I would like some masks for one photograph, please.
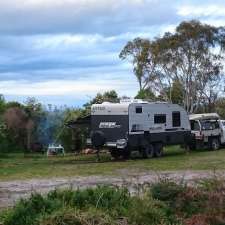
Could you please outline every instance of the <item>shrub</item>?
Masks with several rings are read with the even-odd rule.
[[[184,185],[175,183],[176,182],[166,179],[162,179],[157,183],[153,184],[150,189],[152,197],[155,199],[163,201],[168,201],[166,202],[172,203],[174,202],[178,195],[182,194],[185,190],[186,187]]]
[[[54,212],[65,207],[70,207],[76,209],[87,209],[91,207],[98,209],[102,209],[111,215],[119,216],[125,213],[130,204],[130,195],[127,189],[122,188],[118,188],[106,186],[100,186],[94,189],[89,188],[89,189],[73,191],[71,190],[58,191],[60,190],[51,191],[48,195],[44,197],[39,194],[34,194],[28,199],[19,201],[12,210],[9,211],[7,215],[4,219],[4,225],[34,225],[38,224],[39,218],[44,215],[50,215]]]
[[[106,210],[110,213],[115,213],[119,215],[126,211],[129,206],[130,202],[130,195],[127,189],[126,188],[122,188],[106,186],[99,186],[95,188],[90,188],[83,190],[72,191],[72,190],[57,191],[57,190],[49,193],[48,195],[48,199],[54,200],[56,199],[62,201],[64,205],[75,208],[81,209],[91,207],[93,206],[97,208]]]
[[[176,210],[176,213],[182,215],[182,217],[189,217],[195,214],[202,213],[205,209],[206,205],[206,201],[207,197],[206,193],[202,191],[192,187],[188,187],[185,192],[180,193],[177,197],[174,204],[174,210]]]
[[[117,222],[105,213],[102,212],[92,208],[84,212],[79,210],[69,209],[64,209],[63,211],[57,212],[50,216],[42,219],[42,220],[39,225],[114,225],[118,224]]]
[[[166,214],[164,208],[165,207],[162,202],[161,204],[160,202],[153,199],[146,198],[142,199],[135,197],[134,197],[129,211],[127,216],[130,223],[140,225],[150,225],[166,224],[167,220]]]
[[[193,216],[190,218],[186,219],[184,223],[186,224],[184,225],[212,225],[210,224],[209,224],[207,220],[208,220],[206,215],[198,214]]]
[[[198,184],[198,188],[205,191],[210,192],[214,191],[213,192],[217,191],[222,192],[220,191],[225,191],[225,182],[224,178],[219,177],[215,174],[210,178],[206,178],[201,180],[196,184]]]
[[[12,210],[8,212],[6,218],[5,216],[4,224],[7,225],[33,225],[37,224],[38,217],[42,215],[51,213],[51,212],[60,207],[58,203],[57,205],[56,202],[52,202],[42,196],[42,195],[34,193],[36,194],[32,194],[30,198],[26,200],[24,199],[20,200]]]
[[[200,214],[194,215],[190,218],[186,219],[184,222],[185,225],[224,225],[225,223],[225,222],[224,218],[219,217],[221,216],[215,215],[210,215],[203,213],[205,214]]]

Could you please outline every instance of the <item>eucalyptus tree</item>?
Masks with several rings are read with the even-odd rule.
[[[137,38],[132,41],[129,41],[125,46],[120,53],[119,57],[123,60],[127,60],[129,62],[133,65],[133,71],[136,77],[139,84],[139,91],[146,89],[152,88],[154,86],[152,85],[156,80],[156,67],[157,63],[155,62],[153,48],[152,50],[152,45],[151,41],[146,39]]]
[[[225,36],[224,27],[215,27],[201,23],[197,21],[182,22],[176,29],[175,33],[166,33],[162,38],[158,38],[154,43],[157,49],[158,49],[157,56],[159,68],[164,75],[165,80],[177,79],[182,84],[184,92],[184,96],[183,103],[188,112],[193,112],[204,98],[211,99],[212,95],[215,95],[215,88],[218,82],[221,78],[222,65],[224,45]]]
[[[139,38],[129,41],[120,54],[120,59],[126,59],[132,62],[134,73],[138,80],[140,89],[144,89],[147,87],[151,90],[155,90],[167,100],[172,100],[172,87],[175,81],[181,85],[180,90],[181,90],[182,102],[188,112],[194,112],[203,103],[211,104],[216,98],[218,90],[218,83],[221,79],[223,66],[225,38],[225,27],[216,27],[201,23],[198,21],[192,20],[194,21],[184,22],[178,25],[174,33],[165,33],[163,37],[159,37],[152,41]]]

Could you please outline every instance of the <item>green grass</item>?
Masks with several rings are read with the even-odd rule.
[[[225,169],[225,150],[222,149],[218,151],[196,151],[187,154],[177,146],[166,148],[164,157],[144,160],[138,158],[125,161],[113,161],[110,159],[110,155],[105,154],[101,156],[101,163],[96,162],[96,156],[92,155],[82,156],[68,155],[64,157],[59,157],[61,156],[47,158],[46,155],[30,154],[26,155],[18,153],[6,154],[0,154],[0,181],[20,179],[42,178],[55,177],[89,176],[90,175],[117,175],[121,173],[121,169],[125,169],[129,171],[142,171],[144,172],[149,170],[156,171],[187,170],[221,170]]]

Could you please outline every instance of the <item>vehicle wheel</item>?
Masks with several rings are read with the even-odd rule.
[[[154,155],[157,157],[162,157],[163,153],[163,144],[161,143],[158,143],[154,144]]]
[[[189,145],[190,150],[196,150],[196,144],[194,143]]]
[[[196,150],[203,150],[205,147],[205,145],[203,141],[197,141],[196,144]]]
[[[116,160],[120,158],[121,155],[119,151],[117,150],[111,150],[111,152],[110,152],[112,157]]]
[[[145,158],[153,158],[154,156],[154,150],[152,145],[150,144],[145,144],[142,149],[142,157]]]
[[[126,160],[127,158],[128,160],[131,154],[131,152],[129,148],[128,149],[128,145],[126,148],[122,150],[121,154],[124,160],[125,159]]]
[[[101,131],[94,131],[91,135],[91,139],[93,147],[95,147],[97,149],[103,146],[104,146],[106,140],[103,132]]]
[[[220,146],[220,144],[218,138],[213,138],[211,142],[211,150],[218,150]]]

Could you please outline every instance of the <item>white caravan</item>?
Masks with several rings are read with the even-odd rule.
[[[182,144],[188,144],[190,137],[190,125],[187,113],[183,108],[178,105],[174,104],[158,102],[147,102],[140,100],[135,100],[133,101],[128,101],[117,103],[106,103],[92,105],[91,110],[91,139],[89,139],[89,144],[98,149],[104,146],[109,148],[112,156],[116,158],[121,156],[125,158],[129,157],[131,151],[138,149],[144,158],[149,158],[155,156],[160,157],[162,154],[163,145]]]

